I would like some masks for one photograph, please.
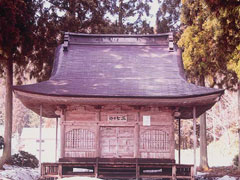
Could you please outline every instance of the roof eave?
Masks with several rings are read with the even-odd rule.
[[[168,96],[170,95],[162,96],[157,96],[159,95],[154,96],[140,95],[142,96],[130,95],[114,95],[116,96],[108,95],[103,95],[99,94],[93,95],[87,95],[69,94],[57,94],[45,93],[41,93],[29,90],[24,89],[20,88],[23,86],[15,86],[13,87],[14,91],[15,91],[32,94],[47,96],[56,97],[60,97],[79,98],[120,98],[118,99],[127,98],[133,98],[133,99],[137,98],[144,99],[144,98],[151,99],[174,99],[191,98],[205,96],[216,94],[220,94],[220,97],[223,93],[224,95],[224,89],[219,89],[215,91],[211,92],[201,93],[190,95],[184,95],[186,94],[175,96]]]
[[[83,105],[109,105],[113,104],[120,105],[140,105],[159,106],[176,107],[180,107],[183,109],[180,111],[185,112],[185,108],[190,108],[194,106],[199,107],[202,109],[206,110],[212,107],[219,99],[223,93],[223,92],[201,96],[176,98],[166,98],[150,97],[152,98],[144,97],[76,97],[70,96],[72,97],[60,96],[53,96],[38,94],[31,93],[15,90],[15,94],[22,102],[25,106],[37,113],[40,106],[43,105],[44,111],[44,116],[49,117],[57,117],[55,112],[59,106],[64,105],[72,105],[76,104]],[[191,112],[187,115],[182,114],[179,118],[191,118],[192,114]],[[203,113],[200,110],[197,116]]]

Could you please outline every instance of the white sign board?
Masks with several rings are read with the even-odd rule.
[[[151,117],[149,116],[143,116],[143,126],[151,126]]]

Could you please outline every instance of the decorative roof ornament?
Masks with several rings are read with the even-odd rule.
[[[64,37],[63,50],[64,51],[68,51],[69,39],[69,33],[67,32],[65,32]]]
[[[173,37],[173,33],[172,32],[168,34],[170,35],[168,37],[169,43],[169,52],[174,52],[174,48]]]

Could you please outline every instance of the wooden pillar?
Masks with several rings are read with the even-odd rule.
[[[181,164],[181,120],[179,117],[178,121],[179,125],[178,123],[179,128],[178,131],[179,136],[179,140],[178,145],[179,143],[178,151],[179,149],[178,154],[179,162],[177,163]]]
[[[100,128],[101,114],[101,110],[99,110],[98,115],[98,117],[96,127],[96,157],[100,157]]]
[[[60,157],[63,158],[65,155],[65,123],[64,123],[66,120],[66,110],[64,109],[62,109],[61,116],[61,153]]]
[[[191,173],[190,171],[191,175],[191,179],[189,180],[194,180],[195,179],[194,176],[194,168],[195,167],[191,166],[191,171],[190,169]]]
[[[137,121],[135,125],[135,141],[136,139],[135,143],[136,141],[135,150],[135,158],[139,158],[139,133],[140,129],[139,125],[140,121],[140,112],[139,110],[137,117]]]
[[[40,117],[39,132],[39,162],[41,165],[42,159],[41,157],[42,153],[42,103],[40,106]]]
[[[140,122],[141,118],[140,113],[140,109],[137,113],[137,121],[135,125],[135,139],[136,141],[135,150],[136,166],[136,180],[140,179],[139,178],[140,172],[140,168],[138,162],[138,158],[140,158],[139,148],[140,142],[139,142],[140,126]]]
[[[58,116],[56,119],[56,140],[55,144],[56,142],[55,147],[55,162],[57,162],[57,158],[58,144]]]
[[[196,129],[196,108],[194,105],[193,110],[193,127],[194,141],[194,175],[196,175],[196,167],[197,169],[196,164],[196,152],[197,144]]]
[[[98,121],[96,125],[96,163],[94,167],[94,171],[96,179],[98,176],[98,164],[99,166],[98,160],[100,156],[100,126],[99,124],[101,120],[101,107],[98,113],[98,117],[97,121]]]
[[[62,177],[62,164],[58,164],[58,179],[61,179]]]
[[[173,165],[172,168],[172,180],[176,180],[176,165]]]

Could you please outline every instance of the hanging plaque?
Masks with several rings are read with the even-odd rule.
[[[121,122],[125,121],[126,123],[127,119],[127,115],[125,114],[111,114],[113,115],[108,115],[108,121],[116,121]]]
[[[151,126],[151,117],[149,116],[143,116],[143,126]]]

